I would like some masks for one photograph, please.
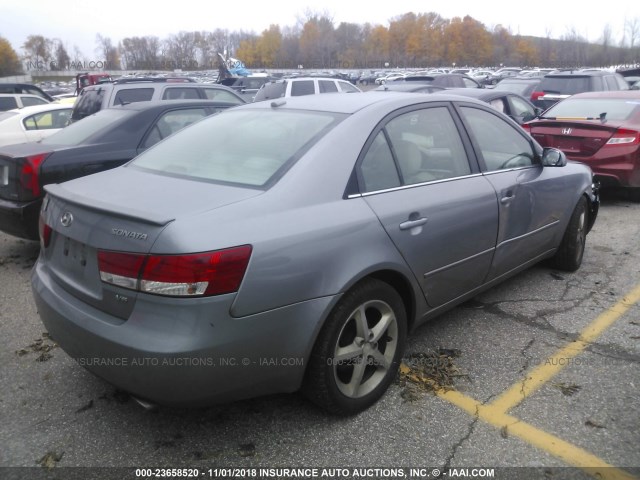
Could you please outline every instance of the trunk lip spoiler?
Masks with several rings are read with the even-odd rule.
[[[62,200],[81,206],[123,217],[127,217],[142,221],[153,225],[163,226],[175,220],[175,217],[153,212],[143,211],[128,207],[126,212],[117,211],[112,204],[98,200],[89,198],[71,191],[60,184],[50,184],[44,186],[45,191],[49,194]]]

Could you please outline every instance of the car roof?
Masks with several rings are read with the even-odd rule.
[[[178,100],[159,100],[135,102],[122,105],[115,105],[108,108],[114,108],[138,111],[143,111],[155,109],[163,110],[161,109],[188,107],[196,107],[200,106],[205,107],[214,107],[218,106],[225,107],[234,107],[239,105],[231,102],[225,102],[213,100],[201,99],[180,99]]]
[[[461,97],[448,94],[446,89],[442,93],[438,92],[430,94],[407,92],[396,92],[385,95],[383,91],[378,94],[360,93],[330,93],[281,98],[252,103],[235,107],[234,110],[251,109],[268,109],[275,108],[309,110],[338,113],[352,114],[371,105],[377,104],[381,106],[386,104],[398,108],[414,104],[421,104],[439,101],[460,101]],[[475,101],[478,103],[486,106],[485,102]],[[464,99],[473,102],[475,99]]]
[[[458,95],[475,98],[485,101],[511,94],[510,92],[500,91],[495,91],[492,89],[463,88],[456,88],[454,89],[448,89],[447,92],[453,95]]]

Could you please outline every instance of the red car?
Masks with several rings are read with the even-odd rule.
[[[602,187],[624,187],[634,201],[640,201],[640,91],[623,91],[595,92],[576,94],[558,103],[546,111],[537,119],[522,125],[543,147],[554,147],[563,151],[569,159],[584,163],[591,167],[597,180],[601,182]]]

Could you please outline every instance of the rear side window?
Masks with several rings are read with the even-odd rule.
[[[105,90],[101,88],[90,90],[85,89],[81,92],[79,97],[74,106],[72,117],[73,120],[78,120],[93,114],[101,110],[103,98],[104,98]]]
[[[300,81],[296,81],[292,82],[291,96],[296,96],[311,95],[315,93],[314,80],[302,80]]]
[[[135,113],[128,110],[111,108],[113,109],[106,109],[84,119],[80,122],[76,122],[40,141],[44,144],[59,145],[67,145],[69,146],[81,144],[100,132],[108,131],[111,125],[124,119],[129,116]]]
[[[152,99],[154,90],[153,88],[137,88],[135,89],[124,89],[117,92],[114,100],[113,105],[121,105],[130,103],[134,103],[144,101],[149,101]]]
[[[255,102],[265,100],[283,97],[285,96],[287,84],[286,82],[274,82],[265,84],[257,93],[254,99]]]
[[[204,118],[209,113],[203,108],[194,108],[190,109],[182,109],[169,111],[160,116],[143,143],[141,147],[148,148],[163,139],[183,128]]]
[[[194,99],[198,99],[200,98],[198,90],[196,88],[170,87],[165,90],[163,96],[163,100],[173,100]]]
[[[245,102],[232,93],[226,90],[218,88],[204,88],[204,92],[207,99],[212,100],[230,103],[239,105]]]
[[[40,97],[24,96],[20,98],[24,107],[29,106],[40,105],[50,103]]]
[[[14,109],[18,107],[16,99],[12,97],[0,97],[0,111],[4,111]]]
[[[334,81],[324,80],[319,80],[318,85],[319,83],[319,93],[329,93],[338,92],[338,89]]]

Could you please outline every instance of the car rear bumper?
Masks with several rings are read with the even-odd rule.
[[[239,318],[229,317],[229,310],[234,299],[234,294],[198,299],[179,299],[140,295],[128,320],[122,321],[88,305],[67,292],[48,275],[46,265],[39,259],[32,273],[32,289],[40,316],[51,337],[80,365],[119,388],[145,400],[164,405],[183,406],[202,406],[280,392],[291,392],[300,388],[309,355],[323,319],[337,298],[325,297],[306,301],[250,316]]]
[[[42,201],[41,199],[34,200],[29,202],[17,202],[9,200],[0,199],[0,230],[11,235],[32,240],[38,240],[38,219]]]

